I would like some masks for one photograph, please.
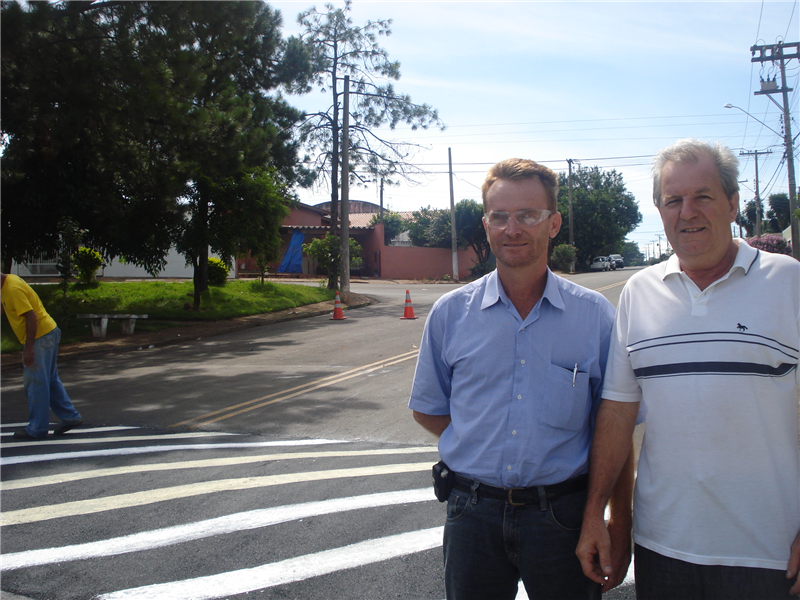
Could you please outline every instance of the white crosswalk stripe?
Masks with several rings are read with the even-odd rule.
[[[371,507],[431,501],[431,489],[422,489],[383,493],[271,508],[230,515],[218,518],[95,542],[65,547],[50,548],[4,555],[0,569],[11,570],[58,562],[80,560],[146,550],[208,537],[268,526],[288,521],[337,512],[356,510]]]
[[[38,575],[44,573],[62,600],[93,598],[98,600],[221,599],[247,594],[249,598],[349,598],[441,600],[444,596],[441,551],[444,511],[429,486],[431,465],[439,459],[435,446],[396,447],[328,439],[255,441],[249,437],[200,432],[196,435],[145,432],[135,429],[99,428],[81,430],[81,438],[66,438],[50,445],[2,443],[2,550],[0,565],[4,590],[36,598]],[[385,595],[360,586],[386,572]],[[520,584],[517,599],[528,600],[524,587]],[[420,576],[424,584],[408,582]],[[625,583],[632,583],[632,569]]]
[[[201,600],[221,598],[229,595],[249,592],[355,567],[437,547],[441,543],[443,526],[363,542],[344,547],[295,558],[250,569],[229,572],[223,574],[120,591],[99,596],[97,600]]]
[[[48,445],[3,443],[2,530],[3,552],[0,563],[4,584],[16,593],[35,595],[24,583],[33,569],[47,569],[59,582],[61,598],[224,598],[245,593],[269,594],[267,590],[332,576],[350,578],[361,569],[440,548],[442,539],[442,513],[428,484],[430,466],[439,459],[434,446],[386,448],[336,440],[228,441],[231,436],[170,434],[155,435],[133,429],[120,436],[118,430],[83,429],[81,439],[65,439]],[[207,569],[207,560],[215,555],[214,544],[237,547],[242,538],[241,568]],[[102,569],[102,560],[125,566],[116,570],[111,590],[105,582],[93,585],[75,574]],[[293,550],[293,538],[280,528],[304,529],[309,523],[317,527],[316,534]],[[421,597],[434,600],[444,597],[440,573]],[[159,525],[108,536],[127,521]],[[302,597],[325,598],[324,586],[312,583]],[[326,519],[338,526],[353,532],[343,536],[327,534]],[[257,556],[274,547],[281,549],[278,560],[259,560]],[[259,501],[263,496],[267,506],[250,510],[226,510]],[[55,542],[49,532],[62,530],[69,533]],[[195,562],[199,542],[208,556]],[[403,517],[385,518],[386,510],[400,511]],[[181,460],[160,461],[163,451]],[[166,581],[158,574],[165,567],[173,577]],[[262,542],[252,547],[252,532],[256,532]],[[435,572],[442,559],[438,551],[433,559]],[[252,495],[273,488],[268,496]],[[365,525],[377,522],[382,527],[371,529]],[[354,588],[352,598],[364,597]],[[209,511],[223,514],[206,518]]]

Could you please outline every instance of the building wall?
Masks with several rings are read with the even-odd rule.
[[[441,279],[445,275],[452,275],[452,254],[451,249],[389,246],[382,250],[381,277],[385,279]],[[458,251],[459,280],[466,280],[470,275],[470,268],[474,266],[475,253],[471,248]]]
[[[300,205],[299,207],[293,208],[288,216],[283,221],[284,224],[291,224],[291,226],[320,226],[325,225],[322,216],[319,212],[310,210]]]
[[[384,277],[381,266],[382,254],[384,247],[383,242],[384,228],[383,224],[378,223],[373,226],[373,228],[364,239],[362,245],[362,257],[364,261],[362,272],[365,276],[374,277]]]
[[[167,255],[165,268],[157,274],[156,278],[186,278],[191,279],[193,275],[193,267],[187,266],[185,257],[172,247]],[[98,272],[98,277],[131,278],[152,278],[145,269],[131,264],[122,263],[117,259],[113,259],[109,265],[101,268]],[[58,272],[53,265],[52,270],[33,269],[34,273],[26,264],[12,263],[12,273],[25,277],[41,275],[50,276],[58,276]],[[234,265],[229,274],[229,279],[234,279],[236,275],[236,266]],[[217,255],[210,252],[210,256],[217,257]]]
[[[396,246],[384,246],[384,224],[375,224],[371,235],[366,238],[362,244],[365,263],[364,275],[375,276],[385,279],[441,279],[445,275],[452,276],[452,253],[451,249]],[[458,250],[459,279],[464,280],[470,276],[470,268],[474,266],[477,257],[473,249]]]

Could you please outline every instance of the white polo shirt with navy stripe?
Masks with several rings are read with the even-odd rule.
[[[738,239],[739,248],[734,265],[726,275],[702,291],[681,271],[677,257],[634,274],[622,292],[613,333],[602,398],[622,402],[642,402],[639,415],[647,422],[638,469],[634,506],[634,542],[662,555],[697,564],[786,569],[792,542],[800,530],[800,447],[798,443],[798,360],[800,344],[800,263],[790,257],[756,250]]]

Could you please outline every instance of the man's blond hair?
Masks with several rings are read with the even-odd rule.
[[[558,211],[557,199],[559,190],[558,176],[554,171],[532,160],[516,158],[511,158],[499,162],[490,168],[481,189],[484,207],[486,211],[486,198],[490,188],[497,180],[505,180],[516,181],[530,179],[538,179],[544,186],[547,196],[547,210]]]

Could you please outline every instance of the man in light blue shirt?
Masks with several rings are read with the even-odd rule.
[[[427,320],[409,404],[418,423],[440,438],[439,447],[449,493],[444,539],[445,579],[448,600],[514,598],[521,577],[531,598],[589,599],[618,584],[626,573],[630,555],[631,460],[612,501],[611,532],[621,542],[614,558],[614,569],[602,587],[585,577],[575,554],[586,496],[589,448],[601,391],[615,309],[603,296],[554,275],[547,267],[548,241],[558,233],[562,217],[557,211],[558,177],[553,171],[532,161],[511,158],[492,167],[483,186],[484,224],[498,270],[437,300]]]

